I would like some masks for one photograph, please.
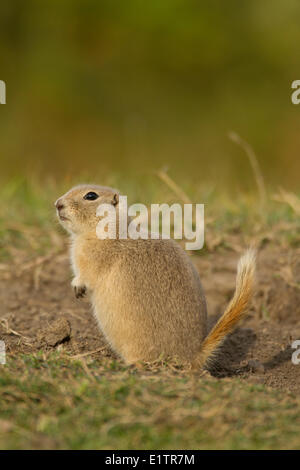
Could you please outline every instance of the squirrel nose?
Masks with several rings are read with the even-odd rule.
[[[64,206],[60,199],[58,199],[55,203],[55,205],[58,211],[62,209],[63,209]]]

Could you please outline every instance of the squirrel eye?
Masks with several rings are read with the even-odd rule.
[[[83,198],[83,199],[88,200],[95,200],[99,197],[98,194],[97,194],[94,192],[88,192]]]

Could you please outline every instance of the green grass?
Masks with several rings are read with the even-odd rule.
[[[31,356],[9,357],[6,365],[0,366],[0,394],[1,398],[0,449],[41,448],[71,449],[258,449],[299,448],[300,442],[299,435],[300,399],[290,394],[285,394],[257,385],[247,385],[237,380],[218,380],[207,376],[199,377],[192,376],[180,369],[174,370],[163,364],[152,370],[146,367],[137,369],[123,367],[120,363],[107,359],[101,362],[90,359],[84,365],[62,353],[40,353]]]

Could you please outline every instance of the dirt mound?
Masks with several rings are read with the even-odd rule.
[[[97,351],[93,356],[113,355],[98,329],[87,302],[83,300],[76,300],[70,285],[70,268],[66,253],[36,259],[26,264],[18,265],[1,265],[0,281],[0,339],[5,341],[8,353],[27,353],[50,348],[62,347],[75,355],[92,351]],[[248,318],[225,342],[218,355],[218,359],[210,371],[213,376],[222,377],[238,376],[248,381],[296,391],[300,389],[300,365],[294,365],[291,360],[293,350],[291,346],[294,339],[300,339],[300,254],[299,249],[280,250],[266,246],[259,254],[257,287],[253,307]],[[193,260],[198,268],[207,297],[211,327],[223,312],[234,290],[238,254],[230,251],[222,253],[212,253],[199,257],[194,256]]]

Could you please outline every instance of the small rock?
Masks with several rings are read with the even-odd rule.
[[[248,363],[248,365],[252,372],[257,373],[265,373],[265,368],[263,364],[258,361],[254,360],[249,360]]]
[[[57,346],[62,343],[70,339],[71,331],[71,326],[69,321],[65,318],[59,318],[59,319],[50,324],[47,329],[40,331],[37,336],[38,341],[41,345],[45,345],[53,347]]]

